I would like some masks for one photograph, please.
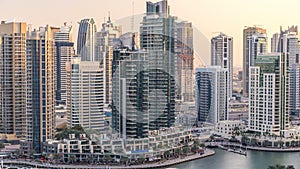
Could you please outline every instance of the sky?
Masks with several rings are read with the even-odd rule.
[[[195,30],[203,34],[206,38],[200,37],[195,37],[204,39],[209,43],[210,39],[218,32],[222,32],[234,38],[234,65],[238,66],[242,65],[242,33],[245,26],[250,26],[257,25],[261,27],[266,28],[269,39],[269,47],[270,45],[270,40],[273,34],[279,31],[280,26],[286,27],[300,24],[300,17],[299,13],[300,1],[298,0],[217,0],[169,0],[169,4],[171,8],[171,15],[176,16],[181,19],[192,22]],[[118,21],[124,18],[132,15],[132,2],[134,1],[134,14],[138,15],[145,12],[145,0],[4,0],[0,0],[0,20],[9,20],[14,19],[17,21],[23,21],[35,27],[48,25],[55,26],[61,26],[65,21],[74,26],[74,32],[76,32],[78,26],[77,22],[84,18],[93,17],[96,21],[99,28],[105,17],[107,18],[109,12],[113,21]],[[196,55],[209,60],[209,53],[202,50],[209,50],[209,45],[204,45],[200,42],[193,45],[200,48]],[[157,0],[153,0],[155,3]]]

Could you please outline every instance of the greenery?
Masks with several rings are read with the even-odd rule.
[[[85,133],[84,129],[81,126],[77,125],[71,128],[67,128],[69,127],[63,129],[63,130],[56,134],[55,138],[58,140],[67,139],[69,138],[69,134],[75,134],[76,139],[77,138],[80,138],[80,134],[81,134]]]
[[[5,148],[4,144],[2,143],[0,143],[0,149]]]
[[[286,168],[286,166],[277,164],[278,165],[273,166],[269,166],[268,169],[295,169],[294,166],[290,165],[289,164]]]

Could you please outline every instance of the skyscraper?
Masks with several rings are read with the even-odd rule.
[[[27,130],[28,132],[26,140],[28,145],[29,150],[32,149],[38,152],[42,152],[42,143],[49,139],[53,139],[55,132],[55,75],[54,71],[55,67],[54,62],[55,58],[54,51],[54,36],[56,29],[49,26],[44,27],[40,27],[39,30],[33,30],[35,31],[28,30],[27,35],[27,42],[26,46],[27,50],[27,56],[26,60],[27,66],[27,113]]]
[[[148,99],[149,93],[149,83],[147,53],[140,51],[133,51],[129,49],[125,48],[122,48],[114,50],[112,86],[114,90],[112,92],[112,125],[113,129],[117,131],[123,139],[130,138],[143,138],[148,136],[149,126],[149,103]]]
[[[92,129],[99,132],[103,132],[104,128],[104,106],[103,83],[103,70],[99,66],[99,62],[81,61],[81,57],[74,57],[71,61],[67,63],[67,77],[68,81],[67,94],[67,116],[68,126],[72,127],[78,125],[82,126],[84,128],[88,129]]]
[[[292,115],[298,114],[299,111],[300,113],[300,99],[297,94],[300,88],[298,70],[299,72],[299,47],[298,28],[297,26],[293,26],[286,29],[288,30],[283,30],[281,26],[280,29],[280,33],[277,33],[273,35],[272,41],[272,45],[274,49],[276,52],[280,52],[287,53],[289,57],[288,64],[289,69],[290,73],[290,107]]]
[[[289,86],[288,57],[284,54],[274,53],[272,54],[268,54],[258,55],[255,61],[255,66],[250,67],[249,76],[249,81],[250,85],[249,92],[249,130],[254,132],[263,133],[267,132],[271,134],[282,135],[283,130],[289,129],[289,91],[290,93]]]
[[[195,90],[196,96],[196,107],[197,119],[198,123],[207,123],[216,124],[220,121],[224,120],[228,120],[228,93],[226,79],[228,75],[228,70],[219,66],[210,66],[212,67],[196,68],[196,86]]]
[[[74,55],[74,44],[72,41],[72,27],[67,25],[68,24],[64,23],[64,26],[61,27],[59,31],[55,33],[55,51],[56,49],[55,55],[56,53],[55,59],[55,63],[56,83],[56,100],[57,104],[65,104],[66,100],[66,92],[67,84],[66,79],[67,81],[66,74],[66,63],[69,62]]]
[[[175,18],[170,15],[169,8],[167,0],[163,0],[156,3],[148,2],[146,7],[147,9],[146,15],[143,18],[140,29],[140,39],[141,48],[144,49],[148,52],[149,70],[149,97],[148,97],[150,106],[149,111],[149,130],[156,130],[161,128],[170,127],[174,124],[175,120],[175,78],[174,80],[175,73],[175,44],[174,40],[175,34],[174,22]]]
[[[290,107],[291,115],[295,115],[300,116],[300,65],[294,65],[290,70]]]
[[[111,106],[112,88],[112,70],[113,50],[113,45],[114,40],[115,40],[121,36],[122,30],[120,26],[113,24],[110,18],[111,17],[109,17],[107,22],[102,24],[102,28],[100,32],[97,32],[97,54],[99,58],[100,64],[104,71],[104,87],[105,105],[106,109],[110,104]]]
[[[185,102],[191,102],[194,100],[193,79],[193,73],[194,69],[193,64],[193,56],[194,52],[193,45],[193,30],[192,23],[188,22],[178,22],[180,23],[176,23],[176,35],[177,33],[176,42],[175,41],[176,45],[175,51],[177,56],[177,72],[178,76],[177,77],[178,91],[179,99],[183,100]]]
[[[288,65],[290,69],[291,68],[296,64],[299,64],[299,43],[298,32],[298,28],[297,26],[293,26],[291,27],[284,31],[283,31],[281,26],[280,28],[280,33],[275,33],[273,36],[271,41],[272,45],[274,52],[281,52],[288,53],[289,55],[289,61]]]
[[[220,66],[223,68],[228,70],[228,74],[225,80],[226,80],[228,91],[228,99],[232,97],[232,93],[233,67],[233,38],[226,35],[222,33],[219,34],[219,35],[212,38],[211,41],[211,65],[214,66]]]
[[[249,84],[248,80],[249,78],[249,74],[246,74],[250,71],[248,71],[249,67],[249,58],[247,52],[248,54],[249,50],[247,46],[247,41],[248,37],[253,35],[259,33],[266,35],[267,34],[266,29],[260,28],[255,26],[253,27],[246,27],[243,31],[243,95],[247,97],[248,97],[248,89]]]
[[[82,61],[99,61],[96,54],[96,35],[97,29],[96,31],[96,26],[95,22],[93,18],[88,18],[90,19],[84,19],[79,22],[79,27],[77,41],[77,55],[81,56],[82,57]]]
[[[7,23],[2,21],[0,25],[0,108],[0,134],[15,135],[19,138],[25,139],[27,134],[27,127],[26,120],[27,122],[26,109],[26,87],[27,83],[26,74],[26,23],[16,22]]]
[[[266,35],[267,34],[258,33],[254,33],[256,34],[250,35],[247,37],[246,46],[246,55],[247,61],[248,62],[244,63],[244,73],[245,77],[243,77],[243,80],[245,84],[243,90],[247,91],[248,94],[249,88],[249,68],[250,66],[254,66],[255,60],[258,54],[260,54],[267,53],[268,45],[268,39]]]

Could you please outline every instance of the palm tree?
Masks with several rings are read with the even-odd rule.
[[[127,164],[128,163],[128,159],[130,159],[126,156],[122,156],[120,160],[121,163],[123,164]]]
[[[76,159],[75,155],[70,155],[69,157],[69,161],[70,163],[74,163],[76,160]]]
[[[235,136],[239,136],[240,135],[240,131],[239,127],[235,127],[232,132],[232,135]]]
[[[87,159],[89,163],[93,163],[94,161],[93,155],[89,154],[91,155],[88,155]]]
[[[183,147],[183,151],[184,155],[187,155],[190,151],[189,147]]]
[[[295,169],[294,166],[290,165],[289,164],[286,168],[284,165],[280,165],[278,164],[274,166],[269,166],[268,169]]]
[[[296,168],[292,165],[289,165],[285,168],[288,169],[294,169]]]

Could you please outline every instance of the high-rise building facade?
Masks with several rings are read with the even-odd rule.
[[[255,65],[251,67],[249,73],[249,82],[250,86],[249,91],[249,118],[248,125],[250,131],[257,132],[262,134],[267,132],[271,134],[282,135],[283,130],[289,129],[289,99],[290,101],[289,92],[289,80],[288,61],[288,57],[284,54],[276,53],[268,54],[258,55],[255,61]]]
[[[55,33],[55,64],[56,84],[56,100],[57,104],[65,104],[66,100],[67,77],[66,76],[66,63],[71,61],[71,59],[74,55],[74,44],[72,41],[72,27],[67,25],[68,24],[64,23],[64,26],[61,27],[59,31]]]
[[[112,86],[114,90],[112,92],[112,128],[119,133],[120,137],[125,138],[143,138],[148,136],[149,128],[149,103],[148,99],[149,93],[149,83],[147,54],[143,51],[131,51],[130,49],[125,48],[121,49],[117,49],[114,51],[113,68]]]
[[[222,33],[219,34],[219,35],[212,38],[211,41],[211,65],[214,66],[220,66],[223,68],[228,70],[228,74],[225,80],[226,80],[228,92],[228,99],[232,98],[233,82],[233,38]]]
[[[294,65],[290,70],[290,107],[291,115],[293,115],[300,116],[300,65]]]
[[[299,45],[298,28],[297,26],[293,26],[286,29],[288,30],[283,30],[281,26],[280,28],[280,32],[273,35],[272,42],[273,50],[276,52],[280,52],[287,53],[289,57],[288,64],[289,69],[290,73],[290,104],[291,114],[294,115],[299,114],[300,110],[300,99],[297,92],[298,92],[300,88],[299,82],[298,70],[299,72]]]
[[[193,78],[194,67],[193,64],[193,57],[194,53],[193,44],[193,30],[192,23],[188,22],[178,22],[180,23],[176,23],[176,46],[175,50],[177,57],[177,81],[177,95],[179,99],[184,101],[185,102],[190,102],[194,101]]]
[[[248,37],[250,37],[255,34],[261,34],[266,35],[267,33],[266,29],[260,28],[255,26],[253,27],[248,27],[243,30],[243,95],[247,97],[248,97],[249,85],[249,74],[246,73],[249,73],[249,59],[248,55],[249,53],[249,49],[247,45]]]
[[[244,63],[244,72],[245,78],[244,76],[243,80],[245,84],[243,90],[248,91],[249,91],[249,70],[250,66],[254,66],[255,60],[258,54],[260,54],[267,53],[268,47],[268,39],[266,34],[258,33],[254,33],[256,34],[250,35],[247,37],[246,48],[246,59],[247,63]]]
[[[121,26],[116,25],[111,22],[110,16],[107,22],[102,24],[102,28],[100,32],[97,32],[97,54],[99,58],[100,64],[104,71],[104,87],[105,105],[106,109],[110,104],[111,106],[112,96],[112,67],[114,40],[115,40],[121,36],[122,31]]]
[[[0,134],[15,135],[19,138],[25,139],[27,132],[27,128],[26,103],[26,90],[27,86],[26,71],[26,23],[16,22],[7,23],[2,21],[0,25],[0,107]]]
[[[212,66],[208,67],[198,68],[196,70],[196,78],[195,76],[196,82],[195,92],[196,98],[196,107],[197,119],[198,123],[207,123],[216,124],[220,121],[224,120],[228,120],[228,93],[226,79],[228,75],[228,70],[223,68],[220,66]]]
[[[27,118],[27,132],[28,132],[26,140],[28,144],[28,148],[36,151],[37,152],[41,152],[42,148],[42,143],[49,139],[53,139],[55,134],[55,72],[54,74],[55,67],[54,63],[55,59],[54,51],[54,36],[56,29],[49,26],[44,27],[40,27],[39,30],[33,30],[35,31],[28,30],[27,35],[27,42],[26,47],[27,56],[26,60],[27,66],[27,112],[26,110]]]
[[[68,82],[67,89],[67,100],[66,104],[67,108],[67,116],[68,126],[72,127],[78,125],[79,125],[86,129],[91,129],[99,132],[103,132],[104,128],[104,106],[103,83],[103,70],[99,66],[99,62],[81,61],[81,57],[75,57],[70,60],[72,61],[67,63],[67,78]]]
[[[96,54],[96,35],[97,29],[96,31],[96,26],[95,22],[93,18],[88,18],[90,19],[84,19],[79,22],[79,27],[77,41],[77,55],[81,56],[83,62],[84,61],[99,61]]]
[[[147,10],[146,14],[143,18],[140,29],[140,47],[148,52],[149,70],[149,97],[148,97],[150,106],[149,111],[149,130],[156,130],[162,128],[174,126],[175,120],[175,62],[176,58],[175,53],[175,27],[174,23],[175,17],[170,16],[169,8],[167,0],[163,0],[156,3],[147,2]]]

